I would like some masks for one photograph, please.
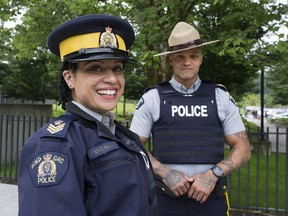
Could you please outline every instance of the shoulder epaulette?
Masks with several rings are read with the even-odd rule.
[[[50,121],[47,126],[46,129],[44,129],[43,133],[40,138],[46,137],[50,137],[65,138],[69,127],[71,123],[75,120],[76,120],[76,117],[71,115],[62,115],[60,116],[55,118]]]
[[[156,88],[156,86],[149,86],[151,87],[147,87],[144,91],[144,93],[145,93],[152,89]]]
[[[225,91],[229,91],[228,90],[225,86],[221,84],[217,84],[216,87],[220,88]]]
[[[211,80],[202,80],[203,83],[211,83],[209,84],[215,83]]]
[[[148,92],[149,90],[157,88],[157,86],[164,86],[170,83],[168,82],[170,81],[165,81],[161,82],[154,86],[147,87],[144,91],[144,93]]]
[[[174,94],[178,92],[171,86],[171,85],[169,81],[164,81],[160,83],[157,86],[157,87],[159,94]]]

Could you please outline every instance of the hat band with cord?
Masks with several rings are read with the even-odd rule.
[[[87,48],[93,48],[98,49],[101,47],[100,42],[101,33],[99,32],[94,32],[96,33],[91,33],[73,36],[64,40],[59,44],[60,56],[62,60],[64,60],[64,56],[66,56],[71,53],[73,53],[79,50]],[[127,51],[126,50],[126,46],[124,40],[119,35],[115,35],[117,40],[113,43],[117,44],[119,50]],[[114,51],[116,50],[115,48]]]
[[[169,47],[169,51],[175,51],[187,48],[188,48],[192,47],[191,48],[196,45],[199,45],[203,43],[201,39],[197,39],[186,43],[173,46],[171,46]]]

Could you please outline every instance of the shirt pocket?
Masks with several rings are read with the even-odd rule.
[[[120,146],[115,142],[112,142],[104,144],[110,146],[108,151],[103,149],[100,154],[97,150],[95,155],[95,149],[93,148],[88,151],[89,160],[90,185],[87,196],[87,200],[90,204],[91,211],[96,208],[99,209],[105,209],[104,206],[111,210],[111,212],[116,211],[114,212],[120,211],[120,208],[127,205],[127,202],[136,204],[134,205],[139,205],[139,198],[134,198],[139,196],[139,189],[141,180],[139,178],[138,161],[134,152],[132,152],[125,148]],[[109,215],[107,212],[103,215]],[[105,150],[105,154],[101,154],[104,152]]]

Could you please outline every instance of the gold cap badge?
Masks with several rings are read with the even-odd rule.
[[[113,48],[118,48],[117,38],[116,37],[114,33],[112,33],[112,28],[110,28],[109,26],[105,28],[105,30],[106,32],[101,33],[100,38],[100,47],[104,47],[104,48],[108,47]]]

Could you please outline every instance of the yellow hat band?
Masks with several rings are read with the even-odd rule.
[[[93,32],[95,33],[91,33],[73,36],[68,38],[64,40],[59,44],[59,48],[61,60],[65,59],[63,57],[69,54],[77,51],[84,48],[92,48],[109,47],[116,48],[109,45],[110,40],[113,40],[113,36],[112,39],[110,34],[108,37],[104,38],[104,43],[102,37],[104,36],[99,32]],[[116,39],[116,40],[113,45],[117,44],[117,49],[121,50],[126,51],[126,46],[124,41],[122,37],[116,34],[114,34],[111,36],[115,35]]]

